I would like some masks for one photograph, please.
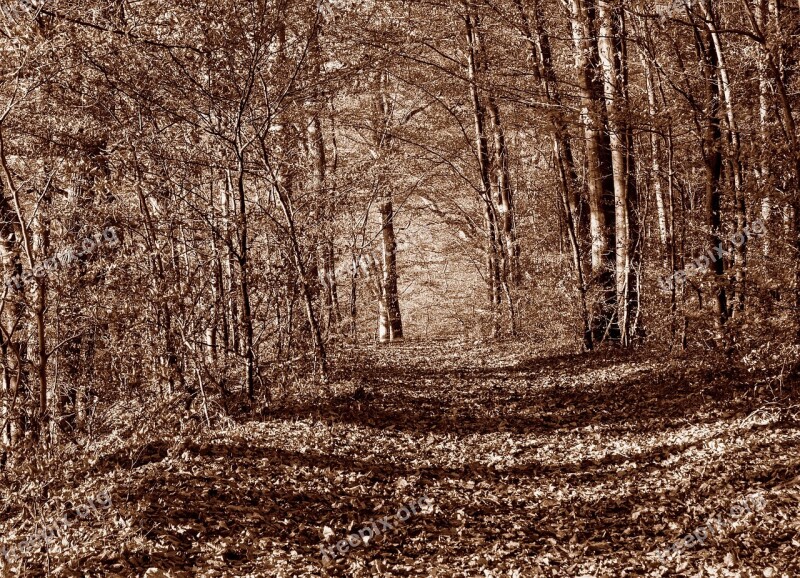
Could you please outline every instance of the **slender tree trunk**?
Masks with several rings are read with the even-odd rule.
[[[25,285],[5,281],[21,274],[21,242],[22,236],[19,221],[12,206],[12,186],[10,173],[6,167],[0,179],[0,256],[2,260],[3,286],[3,306],[0,310],[0,321],[2,328],[0,335],[0,352],[2,356],[2,382],[3,402],[0,408],[0,470],[4,467],[18,438],[21,428],[19,417],[20,394],[25,390],[22,370],[24,361],[21,343],[16,336],[22,311],[16,293],[25,291]],[[2,133],[0,133],[0,162],[5,167]]]
[[[760,161],[757,167],[759,189],[762,196],[761,207],[761,219],[768,231],[773,212],[771,166],[769,161],[770,141],[770,128],[774,119],[771,107],[771,96],[774,89],[770,79],[768,59],[763,50],[758,62],[759,78],[759,137]],[[756,28],[766,33],[769,29],[770,14],[775,14],[777,11],[776,0],[753,0],[754,10],[754,19],[757,24]],[[770,254],[770,240],[769,235],[764,235],[762,243],[762,253],[765,257]]]
[[[209,204],[211,208],[210,220],[213,228],[210,232],[211,242],[211,249],[213,260],[212,264],[211,285],[212,324],[209,329],[208,340],[209,356],[206,361],[208,365],[215,367],[218,359],[218,336],[221,329],[223,336],[223,357],[227,356],[227,314],[224,301],[223,254],[219,247],[220,240],[218,232],[221,220],[217,217],[216,198],[214,187],[215,181],[211,181]]]
[[[493,97],[489,96],[487,100],[489,116],[491,123],[493,135],[495,156],[495,180],[497,184],[497,207],[508,263],[508,280],[513,287],[519,283],[519,268],[520,248],[516,231],[515,214],[509,167],[508,150],[499,108]]]
[[[642,51],[641,59],[645,77],[648,99],[648,116],[651,126],[649,135],[650,139],[651,159],[651,183],[656,202],[659,231],[659,236],[664,253],[664,263],[668,264],[671,250],[672,240],[670,233],[668,206],[664,196],[661,173],[661,159],[662,155],[661,142],[661,136],[656,127],[656,121],[658,114],[658,107],[655,89],[655,80],[651,62],[646,54]]]
[[[37,354],[36,363],[36,370],[39,389],[38,404],[38,433],[41,440],[47,440],[49,431],[48,385],[47,372],[47,365],[48,361],[46,323],[47,296],[46,277],[42,277],[36,284],[36,304],[34,308],[34,314],[37,340],[36,345]],[[42,260],[47,257],[49,249],[49,224],[48,213],[50,201],[50,196],[48,191],[42,197],[42,201],[34,223],[36,230],[34,245],[38,247]],[[43,265],[39,263],[39,268]]]
[[[564,158],[563,144],[556,135],[553,135],[554,151],[560,178],[560,198],[566,223],[567,232],[570,244],[572,259],[576,277],[576,283],[579,295],[580,309],[583,326],[583,346],[586,351],[592,350],[594,346],[589,312],[587,303],[586,290],[579,239],[576,230],[576,223],[575,208],[570,201],[570,184],[572,180],[568,175]]]
[[[307,139],[310,161],[312,194],[319,200],[315,204],[317,208],[319,226],[317,248],[317,262],[318,278],[322,293],[321,300],[323,314],[320,321],[327,335],[338,327],[340,319],[334,259],[333,218],[333,189],[328,187],[327,178],[327,161],[320,112],[324,97],[321,91],[315,89],[314,94],[313,108],[307,127]],[[319,41],[321,22],[316,21],[312,34],[310,55],[313,80],[320,85],[322,81],[321,51]]]
[[[319,225],[317,248],[317,266],[319,282],[322,290],[321,301],[322,310],[321,323],[324,327],[326,332],[330,332],[339,322],[338,299],[337,295],[335,269],[333,256],[332,219],[332,205],[326,185],[326,164],[325,147],[321,124],[319,116],[315,114],[310,120],[308,126],[308,142],[311,159],[311,186],[314,196],[319,200],[317,204],[317,221]]]
[[[487,98],[489,118],[492,128],[494,144],[493,162],[497,192],[497,200],[496,205],[499,230],[499,251],[501,258],[501,280],[509,311],[511,335],[516,335],[516,319],[513,289],[517,286],[519,279],[519,245],[516,233],[513,199],[508,166],[508,155],[505,137],[501,122],[500,110],[490,93]]]
[[[499,308],[501,301],[501,283],[497,219],[491,192],[491,171],[487,137],[485,132],[486,118],[485,109],[479,95],[479,84],[480,64],[477,59],[480,52],[476,30],[478,23],[478,17],[471,13],[471,9],[466,2],[462,4],[466,10],[464,17],[467,41],[467,70],[470,95],[473,111],[477,156],[480,180],[480,195],[484,212],[484,224],[486,228],[486,259],[488,298],[491,310],[492,338],[497,337],[499,333]]]
[[[399,303],[397,276],[396,243],[393,221],[394,216],[391,193],[387,193],[381,202],[380,207],[382,230],[382,273],[381,294],[382,308],[386,315],[381,318],[379,330],[379,341],[384,342],[391,342],[403,339],[403,329]]]
[[[488,57],[479,17],[473,12],[475,17],[473,31],[475,41],[477,77],[484,84],[485,101],[484,118],[488,117],[492,133],[493,146],[489,160],[489,164],[496,188],[496,197],[491,197],[495,216],[497,243],[498,272],[502,294],[505,295],[509,313],[511,334],[516,336],[516,317],[513,288],[517,285],[519,276],[519,249],[515,226],[515,217],[510,175],[508,150],[499,107],[495,100],[489,76]]]
[[[397,266],[397,248],[394,224],[394,215],[392,187],[385,174],[391,165],[391,161],[394,144],[392,132],[392,108],[387,85],[389,76],[384,72],[379,72],[377,80],[377,91],[374,97],[374,115],[372,133],[374,150],[373,154],[377,161],[376,167],[378,172],[376,176],[377,189],[379,197],[379,210],[381,221],[381,243],[380,278],[377,296],[379,304],[378,321],[378,340],[382,343],[391,342],[403,339],[403,327],[399,301]]]
[[[667,179],[669,207],[669,233],[670,243],[668,257],[668,270],[670,275],[674,275],[676,268],[675,225],[674,202],[674,193],[673,189],[674,185],[674,148],[672,136],[672,124],[670,118],[667,128]],[[670,348],[674,344],[676,333],[676,329],[675,325],[677,310],[677,289],[675,283],[671,283],[670,296],[670,317],[671,337]]]
[[[626,347],[631,339],[632,324],[638,313],[638,293],[635,257],[637,234],[636,229],[637,197],[632,133],[626,118],[628,113],[627,84],[627,60],[624,13],[621,6],[613,5],[606,0],[598,0],[599,35],[598,46],[604,74],[604,93],[608,111],[608,125],[612,164],[615,203],[616,251],[616,282],[617,322],[621,341]]]
[[[717,61],[716,68],[721,88],[720,95],[724,104],[725,116],[728,127],[728,148],[730,155],[727,164],[733,181],[735,224],[737,233],[741,233],[747,225],[746,214],[746,205],[744,196],[740,136],[739,130],[733,106],[733,98],[721,40],[718,31],[716,14],[709,0],[700,0],[699,5],[703,13],[705,24],[712,42]],[[735,258],[734,262],[735,272],[735,279],[731,307],[727,316],[735,316],[737,312],[743,312],[745,304],[746,263],[748,241],[747,236],[743,234],[744,240],[741,244],[734,244]]]
[[[581,101],[586,149],[587,179],[590,213],[590,232],[592,243],[591,259],[593,282],[599,289],[599,297],[594,306],[593,333],[595,342],[603,340],[607,335],[615,340],[618,336],[613,326],[616,310],[616,294],[615,271],[616,264],[615,211],[613,172],[602,87],[598,85],[596,71],[599,65],[593,0],[568,0],[575,53],[575,66],[577,70],[578,90]]]
[[[702,59],[702,72],[705,80],[706,102],[706,124],[703,145],[706,177],[705,188],[705,208],[708,231],[708,250],[713,253],[714,249],[721,244],[721,196],[720,183],[723,161],[722,157],[721,126],[719,114],[720,108],[720,89],[716,71],[718,64],[716,49],[709,30],[698,31],[697,43]],[[723,344],[725,340],[725,328],[728,316],[727,309],[727,297],[724,274],[725,273],[724,260],[720,258],[711,264],[716,277],[714,304],[717,344]]]
[[[233,185],[230,171],[226,171],[226,181],[221,193],[223,228],[225,238],[226,254],[223,260],[224,286],[223,284],[224,293],[228,296],[226,305],[229,312],[228,320],[230,325],[225,328],[223,335],[227,350],[237,355],[241,354],[240,328],[241,324],[237,295],[236,264],[235,246],[231,221],[233,213]]]
[[[254,346],[254,335],[250,293],[249,274],[248,217],[244,179],[245,170],[244,163],[244,152],[239,145],[236,150],[237,162],[237,183],[239,222],[240,226],[238,255],[240,275],[240,293],[242,304],[242,319],[245,342],[246,380],[247,395],[250,401],[255,400],[255,379],[256,365]]]

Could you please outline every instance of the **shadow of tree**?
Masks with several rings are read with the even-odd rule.
[[[267,438],[183,442],[177,450],[160,441],[134,451],[108,455],[95,470],[131,469],[134,478],[122,514],[137,542],[127,541],[116,561],[132,576],[152,566],[178,569],[192,576],[196,568],[223,567],[225,575],[247,575],[254,567],[265,568],[274,560],[301,557],[305,575],[345,575],[349,563],[433,556],[437,542],[418,538],[429,536],[447,539],[452,556],[468,556],[482,543],[507,543],[507,529],[498,520],[515,525],[520,560],[534,557],[558,544],[575,556],[614,554],[626,548],[644,569],[644,555],[674,537],[664,520],[688,516],[689,508],[676,488],[653,496],[638,483],[691,460],[688,450],[729,434],[718,428],[684,442],[666,435],[667,441],[595,457],[577,451],[574,459],[549,460],[524,459],[491,465],[474,459],[436,463],[414,445],[398,450],[399,455],[342,453],[317,446],[299,451],[277,447]],[[350,371],[348,380],[364,387],[359,391],[270,408],[266,416],[278,422],[310,419],[319,425],[336,424],[340,431],[359,426],[422,436],[433,433],[449,440],[501,432],[550,436],[581,433],[589,425],[606,433],[651,435],[690,424],[715,423],[742,413],[747,380],[722,363],[718,367],[644,363],[635,355],[590,356],[567,354],[492,367],[416,365],[401,357]],[[322,569],[322,528],[329,526],[336,542],[399,507],[396,481],[413,480],[403,491],[411,500],[428,494],[437,505],[434,513],[415,516],[366,548],[356,548],[331,567]],[[712,496],[746,480],[774,483],[791,476],[791,469],[773,471],[737,459],[732,468],[703,470],[691,480],[700,497]],[[764,453],[796,452],[797,444],[786,439],[782,444],[749,442]],[[85,568],[107,569],[112,561],[95,558],[85,560]],[[531,503],[526,497],[543,494],[549,497]],[[770,431],[797,425],[772,423]],[[595,534],[600,527],[609,537],[600,541]],[[611,486],[618,492],[597,491]]]
[[[499,432],[548,434],[569,427],[592,425],[611,431],[630,432],[650,431],[656,422],[667,428],[687,422],[705,423],[742,405],[741,388],[730,385],[735,382],[746,383],[754,378],[723,364],[714,367],[684,368],[673,365],[640,368],[638,374],[625,379],[614,378],[614,368],[621,363],[632,365],[638,362],[636,355],[620,353],[612,356],[569,354],[532,360],[513,365],[487,368],[421,368],[401,363],[379,368],[358,368],[349,373],[350,380],[363,384],[365,391],[363,399],[346,394],[277,406],[265,412],[268,417],[282,419],[315,418],[331,422],[376,427],[391,427],[414,433],[439,433],[456,431],[460,434],[486,434]],[[537,376],[545,377],[546,383],[537,382]],[[560,381],[549,379],[555,371]]]

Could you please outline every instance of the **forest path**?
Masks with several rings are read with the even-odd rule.
[[[50,576],[141,576],[150,567],[149,576],[386,576],[551,577],[682,576],[800,576],[798,498],[800,433],[797,407],[775,403],[770,388],[756,386],[723,366],[609,351],[593,355],[537,355],[512,344],[468,345],[441,342],[355,349],[339,355],[330,396],[302,393],[290,402],[279,403],[262,419],[174,441],[158,440],[137,448],[128,462],[119,453],[86,465],[75,481],[95,490],[112,489],[113,510],[69,528],[62,547],[50,553]],[[731,521],[730,506],[756,495],[763,504],[664,564],[655,559],[654,552],[704,525],[712,514]],[[322,552],[372,522],[382,534],[324,564]],[[397,510],[424,497],[434,502],[400,524]],[[24,576],[44,576],[44,554],[31,554]],[[26,522],[16,517],[3,525],[24,536]],[[386,516],[392,529],[376,522]]]

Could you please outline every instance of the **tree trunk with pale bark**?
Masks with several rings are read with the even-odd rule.
[[[586,183],[589,198],[590,220],[592,283],[597,293],[593,307],[593,318],[592,329],[594,341],[598,342],[607,338],[618,339],[618,331],[614,326],[616,311],[616,292],[615,273],[616,269],[615,206],[613,171],[603,87],[598,78],[599,62],[594,0],[567,0],[575,53],[575,59],[585,141]]]

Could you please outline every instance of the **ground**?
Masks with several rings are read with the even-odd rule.
[[[288,577],[292,576],[591,577],[646,576],[800,576],[800,471],[798,386],[738,370],[716,357],[608,351],[587,355],[539,350],[508,343],[411,342],[384,348],[365,346],[341,351],[330,386],[292,390],[256,420],[228,421],[182,435],[120,440],[59,458],[58,473],[30,470],[30,480],[6,473],[0,484],[3,500],[0,524],[6,546],[30,536],[37,520],[53,520],[106,489],[113,503],[73,522],[54,546],[17,558],[14,569],[26,576]],[[321,551],[381,519],[391,520],[392,528],[328,561]],[[702,543],[686,547],[664,562],[654,553],[706,525],[710,515],[724,521]],[[398,509],[428,497],[405,522],[397,522]],[[729,511],[746,499],[760,507]],[[32,479],[53,478],[44,490]]]

